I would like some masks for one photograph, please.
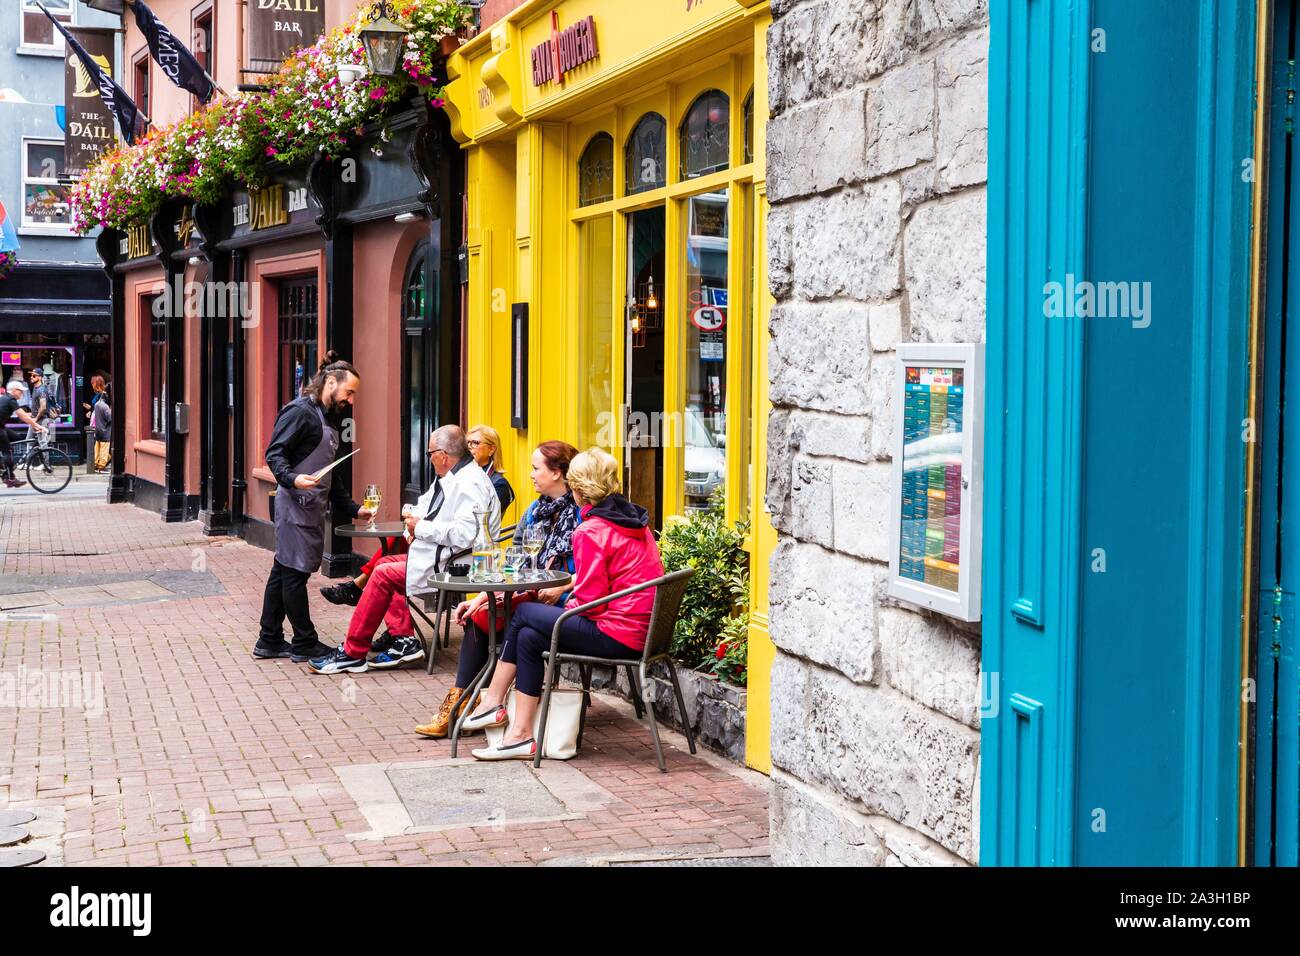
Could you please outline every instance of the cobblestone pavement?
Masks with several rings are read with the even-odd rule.
[[[428,718],[449,685],[458,638],[429,678],[422,668],[337,679],[315,676],[288,661],[256,662],[250,657],[270,553],[233,539],[204,538],[197,523],[170,525],[133,506],[53,499],[39,503],[0,501],[0,807],[35,810],[32,843],[47,851],[47,863],[130,865],[498,864],[607,863],[708,858],[761,862],[767,851],[767,779],[705,752],[692,758],[680,736],[666,732],[669,774],[658,773],[647,728],[621,700],[598,697],[591,709],[582,754],[568,763],[491,765],[501,778],[469,770],[473,758],[451,761],[448,742],[418,739],[410,728]],[[313,615],[324,640],[341,640],[349,610],[313,598]]]

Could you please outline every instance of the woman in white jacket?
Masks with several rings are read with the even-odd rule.
[[[423,658],[426,650],[416,636],[405,596],[429,590],[425,584],[430,575],[444,569],[451,555],[472,545],[477,532],[476,512],[488,512],[490,528],[494,536],[499,532],[501,512],[499,499],[491,480],[468,453],[465,433],[459,426],[449,425],[437,429],[430,438],[429,455],[437,478],[420,498],[406,522],[411,541],[408,553],[380,559],[352,616],[346,640],[334,653],[309,662],[312,671],[319,674],[360,673],[370,668],[387,669]],[[367,662],[371,644],[381,619],[394,639],[390,647]]]

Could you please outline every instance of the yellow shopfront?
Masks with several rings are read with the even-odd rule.
[[[469,420],[491,424],[502,433],[505,467],[525,502],[531,449],[548,438],[604,447],[621,459],[628,495],[649,509],[660,528],[666,518],[704,507],[712,494],[724,495],[729,520],[750,519],[751,597],[746,744],[748,764],[770,770],[768,678],[773,651],[767,631],[767,576],[775,535],[761,505],[766,468],[768,295],[765,268],[766,32],[771,19],[766,0],[538,0],[526,3],[451,56],[448,101],[454,133],[467,149],[469,291],[466,382]]]

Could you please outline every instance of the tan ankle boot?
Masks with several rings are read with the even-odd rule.
[[[447,737],[450,732],[450,725],[454,708],[457,717],[464,711],[469,702],[464,698],[465,689],[453,687],[448,692],[438,711],[428,724],[417,726],[414,731],[419,735],[430,738],[438,739]]]

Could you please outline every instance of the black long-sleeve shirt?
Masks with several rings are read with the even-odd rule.
[[[298,467],[313,451],[323,438],[321,423],[316,410],[321,407],[313,396],[301,396],[283,407],[277,416],[270,443],[265,454],[266,463],[281,487],[292,488],[299,474]],[[345,510],[354,518],[359,511],[359,505],[352,500],[349,490],[336,469],[331,474],[330,500],[332,504]]]

